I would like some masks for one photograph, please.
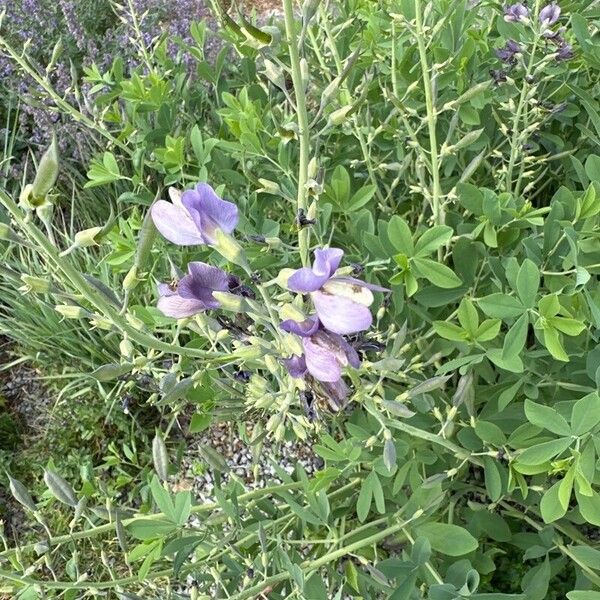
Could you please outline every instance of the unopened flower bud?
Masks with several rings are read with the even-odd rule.
[[[59,171],[59,161],[57,141],[54,135],[51,144],[42,157],[39,163],[35,178],[31,190],[31,194],[34,202],[37,206],[42,203],[54,185],[57,179]]]
[[[123,339],[119,345],[120,352],[122,356],[129,359],[132,356],[134,349],[133,345],[129,339]]]
[[[0,241],[6,241],[20,243],[23,241],[8,225],[4,223],[0,223]]]
[[[258,180],[261,186],[258,192],[263,192],[274,195],[281,195],[281,189],[279,185],[275,182],[265,179],[259,178]]]
[[[96,237],[102,229],[102,227],[94,227],[80,231],[75,234],[74,243],[66,250],[61,253],[60,256],[66,256],[78,248],[89,247],[97,244]]]
[[[138,277],[138,271],[135,265],[130,268],[130,269],[125,277],[123,281],[123,291],[130,291],[134,289],[138,284],[141,280]]]
[[[277,248],[282,245],[281,244],[281,239],[277,237],[266,237],[265,239],[265,243],[271,248]]]
[[[134,316],[130,313],[125,313],[125,317],[129,324],[137,330],[141,331],[144,327],[144,323],[138,318]]]
[[[216,242],[214,246],[217,251],[222,256],[232,263],[240,266],[245,269],[249,268],[247,261],[242,248],[240,245],[232,236],[228,235],[219,229],[216,229],[215,234]]]
[[[318,170],[318,164],[316,158],[317,157],[312,157],[309,162],[308,166],[307,173],[309,179],[315,178]]]
[[[113,329],[113,322],[108,319],[104,317],[98,315],[94,315],[90,320],[91,324],[99,329],[109,331]]]
[[[48,293],[52,286],[52,282],[46,279],[41,278],[24,274],[20,276],[25,285],[25,292],[44,293]]]
[[[232,294],[228,292],[215,291],[211,292],[214,298],[218,301],[222,309],[239,313],[244,312],[248,310],[248,305],[244,297],[236,294]]]
[[[352,105],[347,105],[343,107],[332,112],[329,116],[329,123],[333,125],[339,125],[343,123],[352,109]]]

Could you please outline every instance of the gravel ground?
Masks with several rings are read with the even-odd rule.
[[[244,440],[251,438],[254,424],[245,422],[246,434],[241,436],[236,423],[224,422],[213,425],[201,435],[191,436],[186,440],[186,449],[183,456],[181,477],[175,480],[173,486],[174,490],[190,489],[198,501],[214,501],[213,492],[215,478],[213,469],[208,467],[203,448],[208,447],[218,453],[227,464],[229,471],[222,474],[222,482],[227,482],[232,474],[244,483],[249,490],[281,483],[274,464],[290,475],[298,464],[302,465],[309,476],[323,467],[323,460],[312,451],[313,441],[309,439],[305,441],[290,441],[275,445],[266,439],[254,457],[252,449]]]

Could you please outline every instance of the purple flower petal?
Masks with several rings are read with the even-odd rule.
[[[337,382],[322,382],[321,385],[323,389],[328,396],[330,405],[334,410],[338,410],[345,405],[350,389],[341,377]]]
[[[186,190],[182,196],[182,204],[189,212],[198,230],[202,232],[205,243],[215,244],[215,230],[219,229],[228,234],[234,230],[239,220],[238,210],[236,205],[218,197],[211,186],[205,183],[199,183],[194,190]]]
[[[336,337],[341,349],[345,352],[347,363],[354,368],[359,368],[361,363],[359,355],[356,351],[342,336],[336,335]],[[331,334],[332,336],[336,334]]]
[[[288,280],[288,288],[295,292],[306,293],[318,290],[336,271],[343,256],[343,250],[334,248],[328,249],[317,249],[314,253],[315,257],[312,268],[305,267],[297,270]]]
[[[178,319],[192,316],[207,309],[205,305],[201,300],[187,298],[183,298],[177,294],[173,294],[160,297],[157,304],[158,309],[166,316]]]
[[[282,360],[287,370],[291,377],[296,378],[302,377],[306,374],[307,370],[306,362],[304,356],[293,355],[292,357]]]
[[[312,338],[303,338],[303,345],[305,352],[305,359],[308,372],[316,379],[323,382],[337,382],[341,377],[341,366],[335,354],[327,347],[319,343]]]
[[[362,304],[357,303],[343,296],[338,296],[319,291],[315,291],[312,295],[313,302],[319,319],[326,329],[338,334],[344,335],[366,330],[372,325],[372,316],[368,307]]]
[[[540,21],[543,25],[548,26],[553,24],[557,22],[559,18],[561,13],[561,8],[555,3],[545,6],[540,12],[539,17]]]
[[[343,250],[335,248],[330,248],[328,249],[316,249],[314,252],[313,272],[317,275],[327,274],[328,277],[332,277],[339,266],[339,265],[344,254]]]
[[[288,288],[292,291],[302,293],[306,293],[316,291],[326,283],[329,278],[328,274],[316,275],[311,268],[305,267],[295,271],[295,273],[290,276],[287,283]]]
[[[190,299],[196,299],[204,303],[206,308],[217,308],[221,305],[215,300],[212,294],[213,291],[227,291],[229,286],[229,281],[227,273],[217,268],[201,262],[192,262],[188,264],[188,275],[181,279],[176,292],[183,298]]]
[[[175,244],[184,246],[191,245],[198,245],[204,243],[204,239],[195,224],[188,211],[183,208],[163,200],[159,200],[151,206],[151,215],[154,223],[160,233],[168,240]]]
[[[289,333],[293,333],[301,337],[309,337],[315,333],[319,327],[319,320],[314,315],[301,322],[289,319],[284,321],[279,325],[281,329]]]

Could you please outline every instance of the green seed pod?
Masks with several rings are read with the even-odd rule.
[[[143,270],[148,260],[157,234],[157,230],[152,219],[150,210],[148,210],[145,216],[141,229],[140,228],[136,253],[134,261],[134,266]]]
[[[303,90],[305,93],[308,88],[310,80],[309,76],[309,72],[308,63],[304,57],[300,61],[300,65],[302,84]]]
[[[133,290],[138,284],[141,280],[137,277],[138,273],[137,268],[134,264],[130,269],[125,277],[123,281],[123,290],[126,292]]]
[[[169,464],[168,455],[165,443],[160,432],[157,431],[152,443],[152,452],[154,467],[159,478],[164,481],[168,478],[168,472]]]
[[[131,372],[132,368],[132,365],[128,363],[123,364],[115,363],[110,363],[100,367],[93,371],[90,375],[98,381],[103,382],[114,380],[121,376]]]
[[[7,241],[11,242],[22,243],[23,241],[8,225],[4,223],[0,223],[0,241]]]
[[[34,202],[43,201],[54,185],[57,179],[59,172],[59,160],[56,136],[53,136],[52,142],[50,146],[46,151],[40,160],[31,190]]]

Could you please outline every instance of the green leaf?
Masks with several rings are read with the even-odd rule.
[[[364,522],[368,516],[373,496],[373,487],[369,476],[362,482],[361,487],[357,501],[356,509],[358,518],[360,522]]]
[[[429,541],[433,549],[443,554],[450,556],[460,556],[470,553],[478,548],[478,541],[465,529],[453,524],[430,522],[417,527],[416,531],[418,535],[426,537]]]
[[[132,536],[139,540],[149,540],[164,537],[175,530],[177,526],[173,523],[167,520],[147,519],[137,519],[126,526]]]
[[[477,436],[483,441],[498,447],[503,446],[506,442],[506,438],[503,432],[496,424],[483,420],[478,420],[475,424],[474,429]]]
[[[453,228],[443,225],[439,225],[431,228],[424,232],[419,238],[415,246],[415,256],[420,257],[424,257],[429,255],[434,252],[440,247],[445,244],[451,239],[453,232]]]
[[[498,501],[502,494],[502,481],[496,461],[491,457],[484,457],[484,475],[485,487],[490,499],[494,502]]]
[[[600,421],[600,397],[598,392],[593,392],[577,401],[573,407],[571,415],[571,427],[574,435],[582,435],[593,429]]]
[[[173,502],[169,493],[162,485],[156,474],[152,479],[150,486],[151,493],[154,500],[161,512],[171,521],[176,522],[176,520]]]
[[[542,497],[540,504],[540,509],[542,517],[545,523],[551,523],[561,518],[566,514],[566,510],[562,505],[559,499],[559,491],[561,482],[559,481],[554,484],[550,489],[546,491]]]
[[[432,324],[435,332],[442,338],[453,341],[464,342],[466,339],[467,334],[463,329],[456,324],[444,321],[434,321]]]
[[[467,298],[464,298],[460,303],[457,313],[458,320],[463,329],[469,333],[471,337],[475,337],[475,334],[479,326],[479,319],[477,311],[471,300]]]
[[[504,369],[514,373],[519,373],[523,372],[524,368],[523,362],[518,355],[508,356],[503,355],[502,349],[498,348],[492,348],[487,350],[486,355],[493,363],[502,369]]]
[[[504,341],[502,352],[502,356],[504,360],[508,360],[512,357],[520,355],[525,345],[529,324],[529,317],[527,313],[521,315],[506,334]]]
[[[587,590],[585,591],[571,591],[566,594],[568,600],[600,600],[600,592]]]
[[[576,469],[576,465],[572,465],[569,469],[562,480],[560,482],[559,487],[558,498],[561,505],[563,509],[567,510],[569,505],[570,500],[573,489],[573,486]]]
[[[500,330],[502,322],[500,319],[486,319],[478,328],[474,336],[475,340],[479,342],[483,342],[490,341],[496,338]]]
[[[571,444],[573,440],[570,438],[558,438],[560,439],[553,440],[532,446],[522,451],[518,458],[518,462],[524,465],[539,465],[553,458],[566,450]]]
[[[600,526],[600,495],[594,490],[591,496],[586,496],[582,494],[576,489],[576,496],[580,512],[584,519],[589,523],[596,526]]]
[[[534,308],[536,298],[540,283],[540,275],[538,267],[529,259],[525,259],[518,271],[516,282],[516,290],[524,306],[528,308]]]
[[[412,234],[409,226],[405,220],[397,215],[393,215],[388,224],[387,231],[388,237],[393,246],[401,253],[409,257],[414,254],[414,246],[412,238]]]
[[[452,288],[460,286],[462,282],[458,276],[448,267],[433,260],[425,258],[413,258],[412,261],[416,274],[427,279],[433,284],[442,288]]]
[[[557,411],[550,407],[536,403],[526,398],[525,403],[525,415],[530,422],[540,428],[545,429],[562,436],[567,436],[571,435],[571,428],[567,422]]]
[[[545,327],[543,330],[544,344],[552,356],[558,360],[565,362],[569,362],[569,357],[565,351],[561,341],[559,333],[556,329],[549,327]]]
[[[207,429],[210,425],[212,421],[211,415],[203,413],[195,413],[192,417],[189,427],[189,433],[198,433]]]
[[[504,319],[513,317],[517,317],[523,314],[525,308],[519,300],[513,296],[501,293],[496,293],[479,299],[478,302],[479,306],[484,313],[490,317]]]
[[[359,209],[368,203],[371,199],[375,193],[376,189],[375,185],[366,185],[357,191],[351,198],[349,202],[346,207],[342,207],[347,211],[355,211]]]
[[[578,336],[585,328],[585,324],[575,319],[557,316],[547,318],[548,323],[557,330],[569,336]]]

